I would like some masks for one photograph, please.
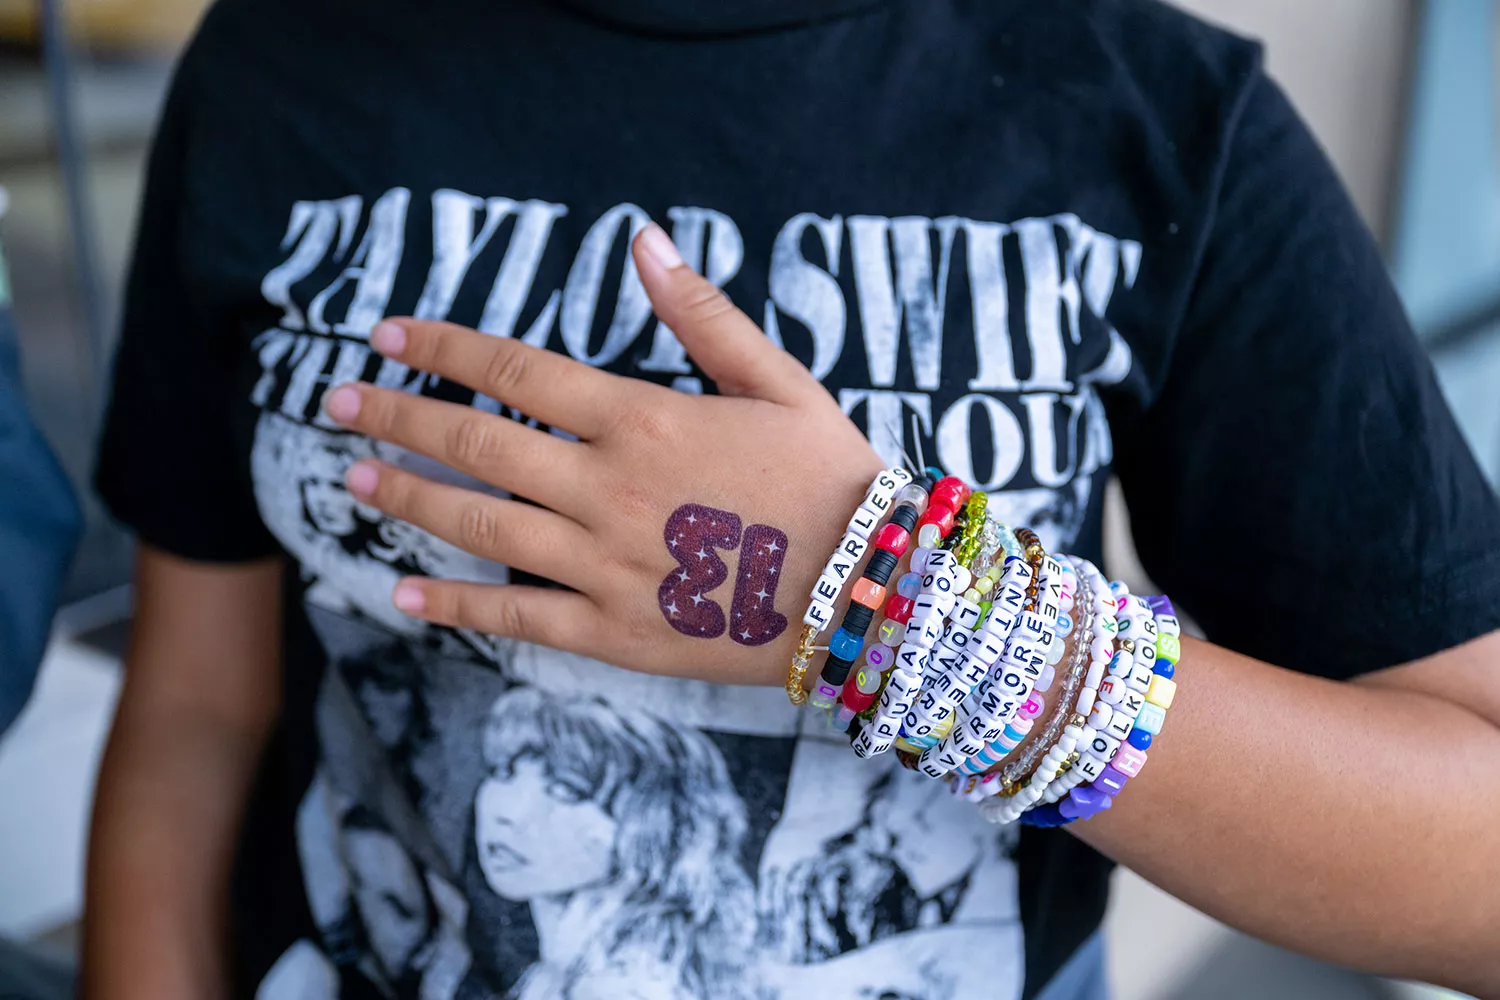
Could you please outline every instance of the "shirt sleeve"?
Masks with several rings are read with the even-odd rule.
[[[238,369],[244,358],[229,318],[203,306],[190,272],[195,121],[193,52],[190,48],[173,82],[150,157],[135,248],[127,285],[120,342],[115,360],[112,395],[103,427],[94,485],[111,512],[145,542],[179,556],[202,561],[235,562],[266,556],[278,550],[255,507],[247,454],[234,433],[236,422],[251,420]]]
[[[1327,160],[1278,87],[1259,73],[1243,92],[1220,167],[1215,211],[1202,235],[1195,280],[1155,401],[1117,440],[1118,467],[1146,571],[1221,645],[1285,667],[1341,679],[1430,655],[1500,627],[1500,507],[1455,424],[1373,242]]]

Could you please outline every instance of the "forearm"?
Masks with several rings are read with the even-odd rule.
[[[1258,937],[1327,959],[1392,975],[1438,982],[1481,995],[1500,995],[1500,897],[1492,889],[1500,868],[1500,730],[1481,714],[1434,695],[1373,684],[1344,684],[1282,670],[1201,642],[1185,640],[1179,686],[1165,731],[1149,752],[1151,761],[1111,811],[1069,828],[1087,842],[1194,906]]]
[[[280,563],[274,559],[246,565],[215,566],[182,560],[142,546],[136,580],[137,609],[122,694],[97,785],[88,867],[82,994],[90,1000],[199,1000],[225,995],[226,891],[246,800],[280,705]]]
[[[91,1000],[135,998],[209,998],[225,995],[226,888],[244,805],[260,751],[258,734],[227,732],[218,719],[124,702],[105,754],[98,784],[89,863],[83,994]]]

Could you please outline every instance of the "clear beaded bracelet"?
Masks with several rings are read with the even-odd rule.
[[[1051,676],[1044,672],[1029,697],[1012,711],[1006,702],[993,695],[988,706],[981,702],[965,721],[962,729],[956,731],[954,746],[967,756],[956,770],[961,777],[954,782],[955,794],[970,795],[985,772],[996,765],[1025,739],[1045,707],[1045,697],[1055,680],[1055,673]],[[1076,634],[1072,657],[1064,669],[1069,674],[1075,673],[1089,656],[1089,639],[1093,630],[1096,611],[1093,592],[1087,585],[1078,583],[1076,573],[1073,578],[1078,587],[1076,591],[1070,587],[1064,597],[1064,614],[1059,616],[1058,634],[1065,637],[1068,633]],[[1060,562],[1065,569],[1072,569],[1069,561],[1063,557]],[[987,712],[981,713],[978,708],[988,708]],[[1065,633],[1063,618],[1067,617]]]

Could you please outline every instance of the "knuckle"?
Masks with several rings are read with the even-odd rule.
[[[385,513],[404,519],[403,515],[407,512],[410,484],[406,482],[402,473],[394,468],[382,468],[376,482],[375,487],[369,498],[371,503]]]
[[[402,359],[410,365],[425,370],[449,370],[457,363],[461,344],[458,338],[460,330],[445,322],[424,322],[410,326],[406,356]]]
[[[698,281],[684,293],[679,308],[684,318],[690,323],[707,324],[736,312],[736,308],[726,294],[716,286],[706,281]]]
[[[496,513],[489,505],[476,502],[471,502],[466,504],[461,512],[458,527],[461,546],[471,552],[482,555],[494,552],[499,545],[502,528]]]
[[[485,414],[476,413],[465,416],[452,425],[448,433],[447,445],[449,454],[460,463],[471,467],[480,466],[497,456],[500,448],[501,431],[498,422]]]
[[[474,617],[474,608],[471,600],[459,587],[443,586],[428,586],[427,593],[428,617],[437,622],[458,628],[477,628],[481,627]]]
[[[659,399],[640,404],[623,407],[618,415],[618,429],[629,436],[660,444],[673,444],[678,440],[680,433],[675,416]]]
[[[486,365],[484,376],[486,389],[497,398],[502,399],[527,380],[531,364],[526,350],[520,345],[503,341],[497,341]]]
[[[530,636],[530,616],[520,602],[513,600],[499,600],[493,610],[493,621],[492,626],[498,634],[514,638],[526,638]]]

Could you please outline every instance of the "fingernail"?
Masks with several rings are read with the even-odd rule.
[[[672,240],[660,226],[653,222],[645,226],[640,238],[644,248],[651,257],[662,267],[669,270],[681,267],[685,263]]]
[[[350,466],[346,472],[345,483],[350,492],[361,498],[367,497],[373,494],[378,483],[379,475],[376,469],[371,465],[365,462],[359,462]]]
[[[335,389],[325,397],[324,411],[333,420],[342,424],[348,424],[357,419],[361,404],[359,391],[351,386],[346,385]]]
[[[373,347],[383,355],[393,357],[398,356],[405,350],[407,335],[403,327],[391,321],[381,321],[372,330],[370,339]]]
[[[421,590],[413,585],[404,583],[398,585],[394,590],[392,599],[396,608],[402,612],[411,615],[420,614],[425,606],[425,601]]]

